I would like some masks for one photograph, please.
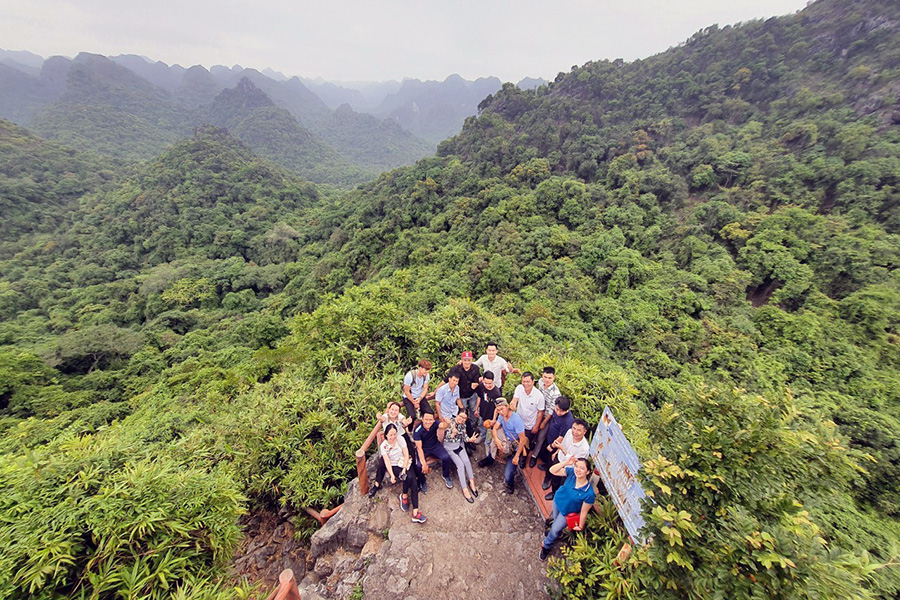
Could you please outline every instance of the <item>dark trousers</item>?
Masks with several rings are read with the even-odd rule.
[[[442,464],[442,473],[444,477],[450,477],[454,464],[450,456],[445,448],[442,444],[432,445],[427,447],[423,446],[423,454],[426,456],[431,455],[441,460]]]
[[[530,429],[526,429],[524,432],[528,443],[528,451],[523,455],[526,456],[535,451],[535,446],[537,438],[539,433],[532,433]],[[534,454],[537,456],[537,453]]]
[[[417,412],[414,405],[404,394],[402,400],[407,416],[413,419],[413,425],[417,419],[421,419],[423,414],[426,412],[433,412],[431,407],[426,399],[423,398],[420,402],[419,410]]]
[[[419,486],[416,477],[409,473],[403,483],[403,494],[406,494],[409,498],[412,509],[418,510],[418,498]],[[399,479],[402,469],[398,466],[392,466],[395,477]]]

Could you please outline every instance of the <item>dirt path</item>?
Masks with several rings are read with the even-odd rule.
[[[310,554],[310,571],[300,585],[303,599],[363,597],[367,599],[434,600],[467,598],[539,600],[547,598],[546,565],[538,557],[544,522],[519,475],[515,495],[506,495],[502,479],[502,463],[484,469],[474,466],[480,494],[473,505],[464,499],[454,472],[454,489],[447,489],[438,469],[428,474],[429,492],[420,497],[420,507],[429,519],[425,524],[411,523],[410,514],[400,510],[398,498],[399,484],[382,490],[374,499],[361,497],[356,480],[351,484],[343,509],[313,536]],[[370,473],[375,473],[370,460]]]

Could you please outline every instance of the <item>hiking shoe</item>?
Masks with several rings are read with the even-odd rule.
[[[453,486],[453,483],[449,476],[443,476],[443,479],[447,488],[452,490]]]
[[[480,467],[484,468],[490,466],[494,461],[493,457],[489,456],[488,456],[478,462],[477,465]]]
[[[541,548],[540,555],[540,559],[541,561],[545,561],[551,553],[551,549],[546,548],[542,546]]]
[[[402,494],[398,495],[400,502],[400,508],[406,513],[409,509],[409,502],[408,498],[404,499]]]
[[[425,523],[427,520],[426,516],[420,510],[416,515],[412,516],[411,521],[414,523]]]

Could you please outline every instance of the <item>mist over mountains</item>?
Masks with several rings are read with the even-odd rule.
[[[128,160],[151,158],[204,123],[225,127],[259,153],[315,182],[352,184],[369,179],[381,171],[410,163],[433,152],[438,142],[459,132],[464,119],[475,114],[479,102],[502,86],[498,78],[481,78],[471,83],[454,74],[442,82],[413,80],[343,84],[289,78],[270,69],[260,71],[239,66],[185,67],[153,61],[137,55],[104,56],[82,52],[73,59],[57,56],[46,59],[29,52],[0,50],[0,116],[46,137],[79,149],[92,150]]]

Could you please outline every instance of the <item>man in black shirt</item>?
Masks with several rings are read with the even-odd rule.
[[[496,411],[495,400],[501,396],[501,389],[495,382],[494,374],[490,371],[484,371],[481,382],[476,390],[477,402],[477,411],[479,418],[477,429],[478,435],[483,437],[485,451],[485,458],[478,462],[480,466],[486,466],[494,462],[491,453],[492,438],[487,429],[492,426]]]
[[[471,436],[477,421],[477,390],[481,376],[479,367],[473,364],[473,355],[471,351],[466,351],[461,354],[461,359],[459,363],[451,368],[443,382],[447,382],[451,374],[455,374],[459,379],[460,401],[468,416],[467,425],[467,435]]]

